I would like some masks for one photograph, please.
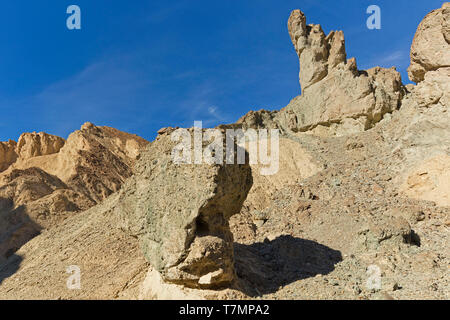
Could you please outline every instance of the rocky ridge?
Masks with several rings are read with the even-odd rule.
[[[72,133],[66,141],[62,138],[44,133],[23,133],[17,143],[13,141],[1,144],[3,164],[0,174],[0,224],[2,232],[0,238],[0,263],[12,255],[17,249],[44,229],[49,228],[59,223],[68,216],[87,209],[104,200],[113,193],[119,190],[124,180],[132,175],[132,167],[139,152],[147,143],[144,139],[106,127],[97,127],[87,122],[80,130]]]

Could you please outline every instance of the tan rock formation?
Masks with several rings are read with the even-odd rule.
[[[425,17],[420,24],[415,34],[411,49],[411,64],[408,70],[409,78],[414,82],[419,83],[425,79],[425,74],[430,71],[435,71],[441,68],[450,67],[450,2],[445,2],[440,9],[434,10]]]
[[[307,88],[323,79],[327,76],[328,72],[341,63],[346,63],[345,43],[344,36],[342,31],[332,32],[326,37],[320,25],[306,25],[306,16],[299,10],[294,10],[291,14],[288,23],[288,31],[300,60],[301,69],[299,78],[302,90],[306,90]]]
[[[17,157],[16,148],[17,144],[15,141],[11,140],[7,142],[0,142],[0,172],[1,172],[7,169],[10,165],[16,161]]]
[[[38,203],[42,203],[42,199],[49,196],[58,190],[62,190],[66,187],[62,181],[38,168],[31,168],[24,170],[14,170],[3,177],[3,184],[0,188],[0,198],[4,204],[0,206],[0,263],[10,256],[26,242],[38,234],[48,222],[46,218],[46,213],[52,211],[51,206],[41,208],[44,210],[32,210]],[[61,213],[69,211],[79,210],[74,203],[68,203],[68,206],[64,208],[59,208]],[[59,217],[52,216],[53,221]],[[37,223],[42,220],[41,226]]]
[[[84,194],[95,202],[101,201],[111,194],[119,189],[124,180],[133,174],[131,169],[140,151],[147,143],[144,139],[109,127],[98,127],[90,123],[85,123],[81,129],[70,134],[63,147],[55,153],[49,153],[45,156],[33,157],[25,156],[34,153],[30,151],[24,153],[24,150],[34,150],[30,143],[23,142],[22,152],[24,157],[20,156],[10,169],[18,169],[22,170],[34,167],[40,168],[50,174],[56,176],[73,189]],[[37,136],[32,134],[24,134],[22,141],[28,141],[30,137]],[[38,142],[44,139],[35,138]],[[45,137],[49,135],[41,134]]]
[[[288,30],[300,62],[300,71],[299,76],[302,94],[296,97],[284,108],[279,111],[252,111],[240,119],[235,125],[244,128],[277,128],[284,132],[306,132],[322,136],[341,136],[364,131],[371,128],[383,119],[384,115],[398,110],[405,92],[400,75],[394,67],[388,69],[377,67],[364,71],[358,70],[355,58],[347,59],[346,55],[344,35],[342,31],[333,31],[326,35],[320,25],[306,24],[306,16],[299,10],[294,10],[291,14],[288,21]]]
[[[277,114],[277,111],[258,110],[260,111],[251,111],[239,119],[236,123],[236,127],[239,127],[243,129],[253,128],[254,129],[267,128],[265,129],[274,128],[278,128],[278,126],[275,122],[275,118]]]
[[[284,110],[250,112],[234,124],[219,128],[277,128],[281,129],[279,171],[272,176],[259,175],[260,165],[240,166],[176,165],[170,161],[174,143],[170,138],[175,128],[160,129],[158,137],[141,156],[133,177],[129,178],[120,191],[101,201],[105,190],[114,191],[126,172],[130,152],[125,152],[128,138],[115,140],[113,131],[87,124],[71,137],[57,154],[35,157],[21,163],[19,159],[0,175],[0,219],[16,217],[22,219],[34,217],[21,209],[26,209],[41,216],[55,217],[60,215],[49,212],[69,211],[65,217],[15,251],[15,243],[11,242],[5,263],[0,262],[0,297],[7,299],[240,299],[244,298],[271,299],[449,299],[448,254],[450,215],[449,196],[450,116],[448,109],[448,67],[426,71],[419,85],[408,85],[400,108],[393,107],[403,89],[394,70],[377,68],[358,72],[354,59],[344,60],[343,35],[339,32],[325,38],[319,26],[307,26],[302,12],[294,12],[289,27],[301,60],[310,61],[315,54],[319,61],[303,69],[300,79],[307,89]],[[0,234],[14,240],[36,229],[31,224],[0,220]],[[76,195],[80,195],[84,183],[89,200],[101,203],[75,216],[70,211]],[[79,266],[82,273],[82,290],[69,290],[66,286],[69,275],[65,272],[70,265]],[[117,182],[102,182],[100,189],[91,189],[92,183],[102,176]],[[375,269],[381,281],[376,288],[368,278]],[[74,175],[86,167],[92,167],[80,181]],[[248,189],[249,168],[253,187]],[[138,239],[144,244],[145,260]],[[16,209],[14,201],[26,204]],[[40,165],[39,169],[26,167],[32,164]],[[50,163],[57,164],[59,169],[51,169]],[[232,288],[214,290],[223,285]],[[95,158],[100,152],[108,155]],[[240,214],[228,217],[240,209]]]
[[[300,10],[293,10],[288,22],[288,30],[300,61],[300,82],[302,89],[302,95],[292,100],[290,104],[278,113],[278,120],[280,127],[287,128],[295,132],[299,131],[303,132],[313,130],[319,126],[324,127],[330,127],[342,124],[343,130],[334,130],[337,135],[367,130],[382,119],[384,115],[398,109],[404,93],[400,75],[394,68],[386,69],[378,67],[365,71],[358,71],[355,58],[347,60],[346,56],[344,35],[342,31],[331,32],[326,36],[320,25],[306,25],[306,18]]]
[[[0,206],[0,225],[4,226],[0,241],[0,262],[10,255],[42,230],[55,226],[72,214],[85,210],[102,201],[120,188],[125,179],[131,176],[134,163],[140,151],[147,143],[144,139],[112,128],[95,126],[89,123],[83,125],[82,129],[71,134],[67,140],[44,133],[25,133],[20,136],[18,144],[13,141],[0,143],[0,153],[3,157],[3,172],[0,172],[0,200],[4,204]]]
[[[34,133],[25,133],[20,136],[17,145],[16,151],[19,157],[23,160],[35,157],[48,155],[56,153],[64,146],[65,140],[62,138],[44,133],[45,132],[38,133],[32,132]]]
[[[294,132],[305,132],[314,129],[319,126],[329,127],[333,124],[343,124],[347,121],[352,121],[358,127],[356,131],[363,131],[369,129],[383,118],[384,114],[392,112],[397,109],[402,96],[400,75],[393,69],[374,68],[363,74],[359,74],[354,63],[342,64],[324,79],[311,86],[300,96],[292,100],[290,104],[280,112],[279,117],[283,127],[287,127]]]
[[[400,188],[400,191],[412,198],[432,201],[441,206],[446,206],[450,207],[450,155],[445,154],[434,157],[423,162],[415,168],[409,173],[405,182]]]
[[[128,236],[116,228],[114,216],[112,214],[112,207],[118,198],[114,195],[101,204],[79,214],[69,216],[63,221],[48,230],[44,230],[34,238],[26,243],[16,252],[9,257],[10,264],[3,268],[0,262],[0,291],[7,287],[9,278],[5,279],[4,273],[14,272],[18,265],[21,271],[15,274],[21,279],[17,281],[22,283],[13,294],[16,298],[25,297],[29,299],[88,299],[137,299],[141,282],[143,282],[148,266],[136,240]],[[72,265],[80,267],[81,277],[81,290],[71,290],[67,287],[68,277],[67,268]],[[0,296],[5,299],[12,298],[1,291]],[[34,281],[37,277],[42,280]],[[41,252],[35,255],[36,250]]]
[[[152,268],[149,268],[145,278],[140,287],[138,296],[136,298],[140,300],[228,300],[247,299],[246,295],[234,289],[211,290],[205,289],[197,289],[185,287],[184,286],[165,282],[160,273]]]
[[[435,71],[430,71],[425,74],[424,80],[419,83],[413,90],[413,94],[414,98],[420,107],[427,107],[434,106],[438,104],[444,107],[450,107],[450,67],[445,68],[440,68]]]

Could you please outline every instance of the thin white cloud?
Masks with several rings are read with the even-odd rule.
[[[374,68],[372,67],[378,66],[386,68],[395,67],[399,70],[407,67],[409,63],[409,52],[404,50],[393,50],[395,51],[388,52],[382,55],[377,56],[372,58],[369,63],[364,63],[360,68],[364,69]]]
[[[173,14],[178,13],[184,9],[185,9],[188,5],[189,7],[190,1],[185,0],[187,1],[180,1],[174,4],[169,5],[166,3],[161,7],[157,9],[153,8],[151,8],[149,14],[145,17],[145,22],[156,24],[162,23],[168,20]]]
[[[212,120],[220,122],[225,122],[227,119],[227,117],[223,115],[221,111],[217,106],[213,105],[208,108],[208,112],[213,118]]]
[[[178,97],[178,100],[174,106],[176,110],[184,112],[183,115],[183,119],[180,124],[185,127],[192,127],[195,121],[202,121],[204,127],[213,127],[225,122],[229,121],[229,117],[223,112],[219,108],[215,102],[219,100],[221,91],[216,88],[213,81],[205,81],[190,88],[184,97]]]
[[[391,64],[394,66],[399,65],[403,65],[407,60],[408,62],[408,53],[401,50],[397,50],[397,51],[392,52],[386,56],[381,59],[379,63],[382,65],[387,65]]]

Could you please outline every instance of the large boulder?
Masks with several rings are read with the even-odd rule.
[[[411,49],[411,64],[408,70],[409,78],[416,83],[423,81],[427,72],[438,70],[440,68],[450,67],[450,2],[445,2],[440,9],[434,10],[427,15],[422,21],[419,26],[414,37]]]
[[[116,209],[121,229],[140,239],[145,256],[151,264],[161,275],[164,281],[193,288],[214,288],[228,285],[234,278],[233,237],[229,227],[228,221],[231,216],[239,212],[252,184],[251,170],[249,164],[218,164],[196,163],[176,164],[172,153],[178,144],[171,139],[172,130],[164,130],[142,155],[136,166],[136,174],[126,182],[120,193],[119,205]],[[189,134],[193,135],[193,129],[189,129]]]

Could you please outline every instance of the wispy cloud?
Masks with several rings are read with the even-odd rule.
[[[380,65],[383,66],[402,66],[409,61],[408,52],[401,50],[396,50],[383,57],[379,60]]]
[[[211,119],[215,122],[219,122],[222,123],[227,121],[228,119],[228,117],[224,115],[223,114],[219,107],[218,107],[214,105],[208,108],[208,112],[213,119]]]
[[[364,69],[368,69],[373,67],[378,66],[386,68],[395,67],[399,70],[407,67],[409,63],[409,52],[405,50],[393,50],[395,51],[386,52],[385,54],[376,56],[377,57],[372,57],[370,61],[360,66]]]
[[[190,1],[179,1],[176,3],[170,3],[172,4],[165,3],[162,7],[156,8],[152,8],[149,13],[150,14],[146,15],[145,22],[156,24],[164,22],[174,14],[180,12],[190,4]]]
[[[74,75],[50,84],[39,92],[31,96],[15,101],[8,102],[18,110],[29,110],[31,115],[37,115],[39,123],[35,127],[44,128],[54,134],[65,136],[74,130],[78,129],[81,124],[87,121],[93,122],[100,125],[104,124],[117,126],[124,130],[132,130],[151,117],[142,117],[152,100],[152,78],[144,76],[143,72],[136,67],[132,57],[123,56],[104,59],[100,62],[95,62]]]
[[[229,122],[230,118],[228,114],[219,108],[217,103],[221,97],[221,90],[219,90],[211,79],[204,81],[189,88],[185,94],[178,97],[178,101],[174,104],[178,114],[181,110],[182,119],[180,119],[181,126],[188,127],[193,126],[194,121],[202,121],[204,127],[213,127],[222,123]]]
[[[106,111],[110,112],[119,107],[125,107],[130,99],[130,95],[140,89],[143,85],[142,81],[139,81],[138,76],[129,70],[128,70],[109,62],[103,62],[91,65],[76,75],[50,85],[34,97],[35,101],[46,109],[51,113],[70,110],[73,115],[82,114],[99,115]]]

